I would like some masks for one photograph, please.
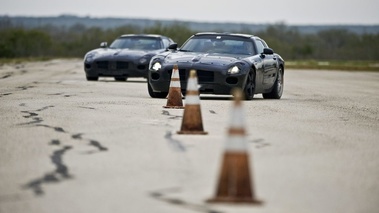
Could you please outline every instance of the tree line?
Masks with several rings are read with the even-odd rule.
[[[131,25],[124,26],[111,29],[103,29],[95,27],[89,28],[79,24],[68,28],[60,28],[48,25],[40,28],[28,29],[17,27],[9,27],[0,29],[0,58],[39,57],[83,57],[85,53],[92,49],[97,48],[101,42],[106,41],[110,43],[116,38],[123,34],[135,34],[142,33],[161,34],[170,37],[181,46],[188,38],[196,32],[184,25],[176,24],[165,26],[157,22],[154,26],[143,28],[137,26]],[[236,33],[254,34],[265,40],[271,48],[282,56],[286,60],[302,60],[306,59],[317,60],[379,60],[379,34],[356,34],[347,30],[337,29],[326,30],[311,34],[304,34],[293,28],[289,27],[284,24],[278,24],[270,26],[264,30],[259,32],[252,32],[248,28]],[[224,32],[222,29],[213,29],[208,31]]]

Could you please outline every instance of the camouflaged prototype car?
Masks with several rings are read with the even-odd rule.
[[[167,51],[169,45],[173,43],[172,39],[162,35],[142,34],[129,34],[121,36],[112,42],[112,43],[109,47],[106,42],[102,42],[99,48],[88,52],[84,58],[84,68],[87,80],[92,81],[96,81],[100,77],[113,77],[119,81],[125,81],[129,77],[142,77],[147,78],[148,71],[148,67],[150,60],[154,55]]]
[[[284,60],[269,47],[263,39],[253,35],[226,33],[198,33],[190,37],[179,49],[177,44],[173,44],[169,46],[170,51],[158,54],[151,59],[149,67],[148,82],[148,90],[151,97],[156,98],[163,98],[167,96],[169,89],[171,75],[173,66],[178,65],[182,93],[185,94],[187,81],[190,70],[195,69],[197,72],[200,94],[230,94],[232,89],[236,87],[242,88],[244,92],[245,100],[252,100],[255,94],[263,94],[263,97],[269,99],[280,99],[283,93],[284,73]]]

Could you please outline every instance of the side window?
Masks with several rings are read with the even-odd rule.
[[[256,43],[258,54],[262,53],[265,46],[261,40],[256,40],[255,39]]]
[[[164,48],[168,48],[169,44],[170,46],[170,41],[166,38],[162,38],[163,44],[164,44]]]
[[[259,40],[263,43],[264,47],[268,47],[268,46],[264,40]]]

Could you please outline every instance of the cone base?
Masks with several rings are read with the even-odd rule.
[[[184,106],[163,106],[163,108],[167,108],[176,109],[184,109]]]
[[[200,135],[204,135],[208,134],[208,132],[200,131],[177,131],[177,134],[192,134],[196,135],[194,134]]]
[[[258,205],[262,205],[263,203],[262,201],[251,199],[253,198],[241,198],[223,197],[218,197],[214,198],[206,200],[207,203],[236,203],[243,204]]]

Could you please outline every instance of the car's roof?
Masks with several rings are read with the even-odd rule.
[[[121,37],[152,37],[156,38],[167,37],[165,36],[164,36],[156,34],[125,34],[120,36]]]
[[[256,36],[248,34],[231,33],[227,32],[220,33],[218,32],[199,32],[201,33],[196,33],[195,36],[204,35],[212,35],[229,36],[233,36],[240,37],[249,38],[256,37]]]

